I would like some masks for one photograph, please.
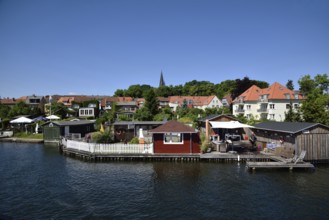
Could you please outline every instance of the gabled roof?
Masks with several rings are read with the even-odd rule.
[[[47,125],[51,123],[55,124],[59,126],[71,126],[82,125],[95,124],[95,122],[94,121],[86,120],[81,120],[77,121],[50,121],[46,123],[43,125],[41,126],[43,126]]]
[[[293,134],[301,132],[308,130],[317,126],[320,126],[325,128],[329,130],[329,127],[322,124],[317,123],[299,122],[264,122],[254,125],[255,129],[259,129],[273,131],[289,133]]]
[[[151,133],[188,133],[197,133],[197,131],[193,128],[182,123],[173,120],[168,122],[156,128],[149,131]]]
[[[236,98],[242,97],[244,101],[256,101],[260,98],[259,97],[262,93],[261,94],[262,90],[262,88],[261,90],[258,86],[254,85],[252,86]]]
[[[243,98],[243,101],[255,101],[259,100],[260,96],[263,95],[267,95],[267,99],[270,100],[274,100],[283,99],[281,100],[287,99],[296,99],[295,96],[296,93],[282,85],[277,82],[276,82],[271,85],[271,86],[267,88],[261,89],[255,85],[252,86],[236,98],[235,102],[236,101],[242,98]],[[299,93],[298,95],[298,99],[303,99],[303,98]]]
[[[161,125],[165,123],[165,121],[117,121],[112,124],[114,125]]]
[[[188,102],[191,101],[192,101],[192,103],[188,103],[186,104],[191,104],[195,106],[200,106],[209,105],[211,102],[216,96],[212,95],[214,96],[170,96],[169,98],[169,102],[172,103],[176,103],[180,105],[182,105],[184,102],[184,100]]]
[[[5,99],[0,99],[0,104],[7,105],[14,105],[19,101],[14,98],[3,98]]]
[[[120,102],[129,102],[133,101],[133,98],[131,97],[105,97],[101,100],[101,104],[104,108],[108,102],[112,103],[117,102],[115,103]]]
[[[280,84],[276,82],[275,83],[270,86],[270,87],[263,89],[262,90],[262,94],[267,94],[269,95],[268,99],[287,99],[286,95],[289,95],[290,97],[290,99],[295,99],[295,95],[294,91],[291,90]],[[298,99],[302,99],[302,97],[303,96],[299,95]]]
[[[199,121],[203,122],[207,122],[205,121],[208,120],[210,121],[216,119],[220,117],[225,117],[230,119],[234,121],[239,121],[232,115],[228,115],[222,114],[218,115],[220,114],[211,114],[213,115],[209,115],[199,120]]]

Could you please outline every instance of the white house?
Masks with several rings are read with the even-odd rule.
[[[254,85],[237,97],[233,102],[233,115],[236,116],[242,114],[249,119],[253,116],[257,119],[265,119],[277,121],[285,121],[285,113],[290,110],[290,104],[294,110],[297,110],[300,106],[303,99],[302,95],[287,88],[276,82],[267,88],[261,89]]]

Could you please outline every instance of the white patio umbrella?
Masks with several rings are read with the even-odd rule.
[[[20,124],[27,123],[32,123],[33,120],[25,117],[22,117],[15,119],[9,122],[12,123]]]
[[[45,118],[48,118],[46,119],[53,120],[57,120],[61,118],[55,115],[51,115]]]

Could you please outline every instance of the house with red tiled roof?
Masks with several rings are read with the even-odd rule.
[[[214,95],[212,96],[170,96],[169,99],[169,105],[173,111],[176,111],[177,107],[181,107],[185,105],[189,108],[197,108],[205,110],[207,108],[219,108],[223,106],[222,102],[218,98],[218,97]]]
[[[153,134],[153,140],[154,152],[155,154],[159,153],[166,154],[195,154],[200,153],[200,140],[198,131],[191,127],[176,121],[169,121],[164,124],[148,132]]]
[[[233,102],[233,115],[236,116],[242,114],[249,119],[253,116],[254,118],[259,119],[266,119],[276,121],[285,121],[285,112],[289,111],[290,105],[295,111],[299,108],[303,99],[303,97],[299,92],[291,90],[282,85],[276,82],[269,87],[262,89],[254,85],[252,86],[236,98]]]

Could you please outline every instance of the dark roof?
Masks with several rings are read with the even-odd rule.
[[[259,129],[275,131],[289,133],[296,133],[304,131],[312,128],[317,126],[321,126],[326,128],[329,129],[329,127],[326,126],[322,124],[317,123],[299,122],[263,122],[253,126],[256,128],[254,129]]]
[[[229,118],[233,120],[237,120],[234,116],[230,115],[220,114],[221,115],[217,114],[214,114],[207,116],[199,120],[201,122],[205,122],[207,120],[211,120],[215,119],[219,117],[225,117]]]
[[[167,121],[117,121],[112,124],[114,125],[160,125],[165,123]]]
[[[80,120],[78,121],[50,121],[44,124],[44,125],[42,126],[47,125],[51,123],[55,124],[59,126],[73,126],[80,125],[95,124],[95,122],[94,121],[86,120]]]
[[[196,130],[193,128],[182,123],[175,121],[172,120],[172,121],[167,122],[164,124],[156,128],[149,131],[151,133],[168,133],[172,132],[181,133],[196,133]]]

